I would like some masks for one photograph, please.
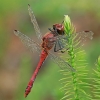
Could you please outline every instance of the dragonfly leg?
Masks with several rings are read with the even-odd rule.
[[[67,51],[68,50],[70,49],[68,48],[64,49],[66,50],[61,50],[61,53],[63,53]]]
[[[51,33],[55,34],[55,32],[50,28],[47,29],[50,31],[51,31]]]
[[[60,50],[58,49],[57,51],[57,43],[56,41],[54,48],[54,52],[56,52]]]
[[[62,45],[61,45],[59,41],[60,40],[56,41],[54,48],[54,52],[56,52],[63,49]],[[58,44],[59,48],[57,50],[57,46]]]

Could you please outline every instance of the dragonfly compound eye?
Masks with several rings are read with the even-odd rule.
[[[61,24],[54,24],[53,27],[53,29],[57,31],[59,35],[64,35],[64,26]]]

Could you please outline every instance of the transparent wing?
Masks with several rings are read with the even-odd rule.
[[[80,32],[73,34],[74,45],[77,47],[82,46],[83,46],[85,42],[89,39],[93,39],[93,34],[95,34],[91,31],[83,31],[81,32]],[[76,45],[77,45],[78,46],[76,46]]]
[[[39,40],[42,40],[42,35],[40,31],[40,29],[37,22],[33,12],[29,4],[28,3],[28,8],[29,14],[31,18],[31,22],[32,22],[37,36]]]
[[[33,52],[36,51],[40,54],[41,51],[40,46],[40,45],[35,42],[27,36],[20,32],[16,30],[15,29],[14,34],[20,38],[22,42],[29,50]],[[66,69],[70,71],[75,71],[75,69],[74,68],[69,65],[71,64],[69,64],[59,57],[51,53],[49,53],[50,56],[53,61],[58,64],[58,67],[59,65],[61,69],[66,70]]]
[[[51,53],[49,53],[49,55],[54,62],[63,70],[69,70],[67,71],[75,72],[76,70],[67,62],[66,62],[61,58]]]
[[[91,31],[84,31],[76,33],[77,34],[80,36],[81,36],[81,37],[85,42],[87,38],[89,39],[93,39],[93,34],[95,34]]]
[[[93,40],[91,39],[93,39],[93,34],[95,34],[91,31],[81,31],[83,32],[79,32],[75,34],[77,36],[75,38],[81,42],[79,43],[83,43],[83,45],[85,41],[89,39]]]
[[[54,46],[54,51],[60,51],[58,50],[63,51],[64,49],[64,52],[68,49],[67,46],[68,39],[67,41],[68,38],[64,35],[59,35],[56,37],[55,48]]]
[[[27,36],[20,32],[16,30],[15,29],[14,34],[20,38],[22,42],[29,50],[33,52],[36,51],[37,51],[39,54],[41,50],[39,44],[38,44],[31,39]]]
[[[76,40],[74,41],[75,42],[75,44],[78,43],[79,45],[76,46],[79,46],[79,45],[84,45],[84,42],[87,41],[88,39],[92,39],[93,38],[93,35],[94,33],[92,31],[82,31],[83,32],[73,33],[73,36],[72,36],[73,40]],[[68,39],[69,37],[65,35],[58,35],[58,36],[56,36],[56,42],[55,43],[54,51],[56,52],[56,51],[59,51],[60,50],[61,52],[64,53],[65,51],[68,50],[68,44],[67,43],[68,43]],[[76,42],[75,41],[76,41]]]
[[[69,38],[65,35],[61,36],[60,35],[59,40],[60,44],[64,47],[62,48],[67,47],[68,39]]]
[[[88,39],[92,39],[91,40],[93,39],[93,34],[95,34],[91,31],[84,31],[80,32],[73,34],[73,38],[78,39],[82,42],[84,42]],[[58,36],[60,37],[58,38],[60,42],[61,42],[64,47],[66,47],[67,46],[68,38],[70,38],[65,35],[62,36]]]
[[[64,47],[61,41],[57,40],[55,43],[54,50],[54,52],[56,52],[63,49]]]

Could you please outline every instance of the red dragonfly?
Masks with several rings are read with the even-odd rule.
[[[35,17],[31,8],[29,4],[28,7],[28,9],[30,17],[31,17],[31,21],[33,24],[36,34],[38,38],[42,44],[40,45],[36,42],[31,39],[27,36],[20,32],[16,30],[14,32],[15,35],[18,36],[25,45],[27,47],[33,52],[33,51],[37,51],[39,54],[41,51],[40,59],[36,68],[29,82],[25,91],[25,97],[27,97],[27,96],[30,92],[34,82],[39,71],[39,70],[41,67],[43,63],[47,57],[49,55],[51,59],[53,59],[54,62],[58,64],[58,67],[59,65],[62,69],[66,69],[65,68],[69,70],[70,71],[75,72],[75,69],[67,62],[66,62],[61,58],[57,56],[50,52],[50,51],[53,47],[54,45],[54,52],[60,51],[64,48],[64,44],[63,46],[61,41],[62,37],[64,40],[64,26],[61,24],[55,24],[53,25],[53,29],[49,28],[49,32],[47,32],[42,38],[42,34],[41,33]],[[87,33],[91,34],[88,36],[90,36],[94,35],[89,32]]]

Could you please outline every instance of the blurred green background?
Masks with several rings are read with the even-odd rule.
[[[30,20],[30,19],[27,8],[27,4],[30,4],[33,10],[36,17],[42,33],[45,34],[48,30],[54,23],[60,23],[63,21],[64,15],[68,14],[70,17],[73,23],[76,28],[76,31],[89,30],[93,31],[95,33],[94,36],[93,40],[87,42],[85,47],[87,54],[87,61],[89,62],[90,68],[95,67],[94,65],[96,60],[100,53],[100,22],[100,0],[47,0],[0,0],[0,100],[24,100],[24,92],[28,82],[31,76],[34,71],[37,64],[39,60],[39,56],[38,53],[33,53],[35,54],[30,53],[23,45],[19,39],[19,38],[14,35],[13,32],[14,29],[17,29],[37,41],[33,26]],[[59,70],[58,66],[51,61],[52,60],[47,59],[41,69],[34,84],[31,92],[26,99],[27,100],[59,100],[63,95],[63,91],[62,93],[59,89],[61,86],[59,79],[61,78],[61,74],[58,72]]]

